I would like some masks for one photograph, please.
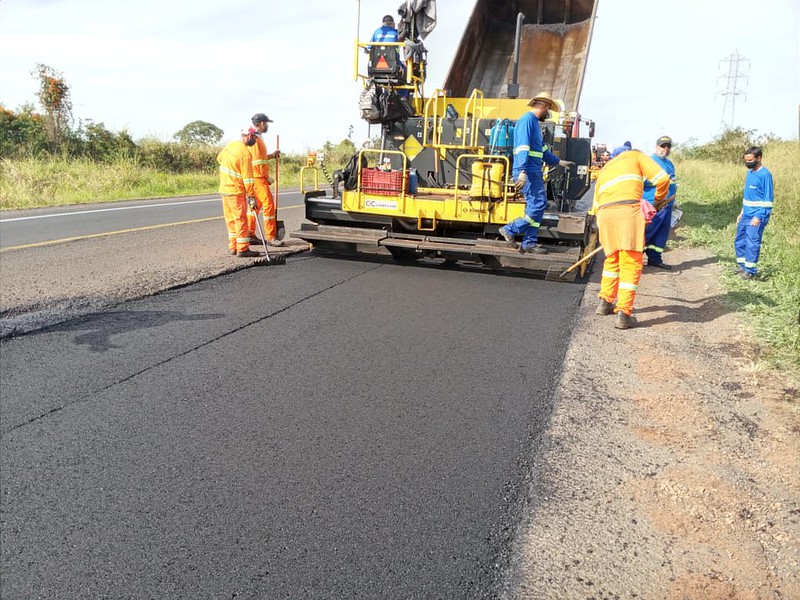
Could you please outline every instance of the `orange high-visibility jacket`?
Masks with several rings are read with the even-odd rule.
[[[254,180],[251,156],[246,145],[240,140],[234,140],[226,145],[216,158],[220,168],[220,195],[255,196]]]
[[[601,207],[629,202],[636,203],[642,198],[644,179],[649,179],[655,186],[655,200],[661,200],[665,198],[669,188],[670,180],[669,175],[651,158],[638,150],[632,150],[621,153],[601,168],[595,183],[594,199],[591,213],[595,214]]]
[[[256,136],[256,144],[247,148],[252,158],[253,173],[255,178],[267,180],[269,176],[268,153],[265,142],[263,140],[260,136]]]

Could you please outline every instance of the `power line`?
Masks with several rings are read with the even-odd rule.
[[[718,78],[718,85],[720,80],[724,80],[724,89],[720,89],[716,94],[724,96],[724,103],[721,122],[721,129],[732,128],[735,126],[735,112],[737,96],[744,94],[746,100],[746,91],[739,88],[739,80],[743,78],[745,88],[749,77],[743,71],[749,71],[750,60],[740,54],[737,49],[732,54],[720,61],[720,68],[723,63],[728,63],[727,74],[720,75]]]

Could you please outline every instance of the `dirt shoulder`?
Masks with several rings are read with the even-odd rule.
[[[532,486],[530,508],[522,526],[507,587],[507,598],[558,598],[779,599],[800,598],[800,402],[795,384],[756,366],[757,349],[741,319],[730,310],[718,281],[720,266],[701,249],[675,249],[666,256],[677,268],[670,272],[645,269],[636,303],[639,328],[623,331],[613,329],[613,318],[594,315],[598,284],[589,284],[567,355],[559,395]]]

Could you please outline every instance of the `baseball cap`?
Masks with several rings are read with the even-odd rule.
[[[256,113],[252,118],[252,122],[255,126],[256,125],[261,122],[266,122],[270,123],[275,122],[268,117],[268,116],[263,113]]]
[[[657,139],[656,144],[658,146],[664,145],[667,144],[672,145],[672,141],[671,137],[667,136],[662,136]]]

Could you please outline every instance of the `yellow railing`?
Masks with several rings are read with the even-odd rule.
[[[316,167],[309,167],[303,166],[300,171],[300,191],[302,194],[306,194],[305,181],[305,172],[311,170],[313,171],[314,177],[314,187],[313,191],[319,191],[319,169]]]

